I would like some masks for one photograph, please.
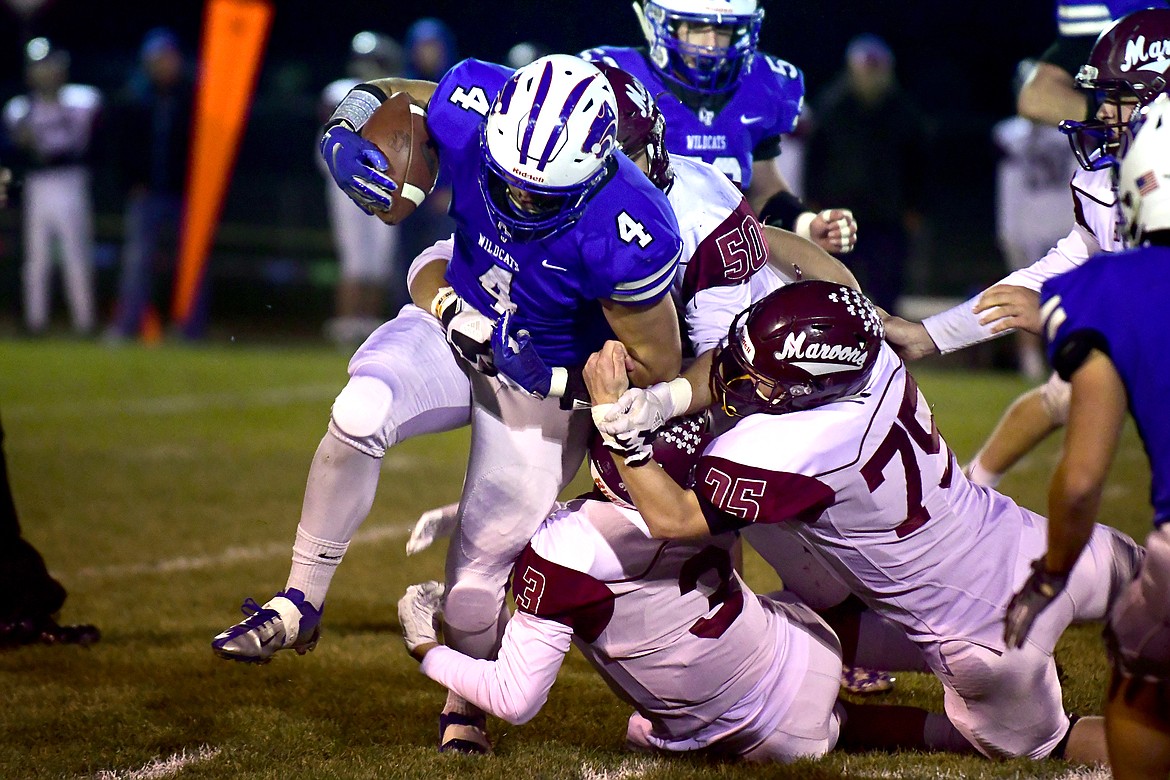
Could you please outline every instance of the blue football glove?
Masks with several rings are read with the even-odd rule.
[[[495,367],[499,374],[521,389],[538,398],[559,397],[564,394],[567,376],[566,368],[549,367],[540,356],[533,345],[527,331],[521,330],[513,337],[511,333],[511,322],[512,312],[508,311],[497,321],[492,334],[492,348]]]
[[[382,172],[388,170],[388,161],[377,146],[357,133],[346,122],[340,122],[327,127],[321,139],[320,150],[329,171],[338,186],[361,208],[369,215],[377,211],[389,211],[391,207],[391,194],[398,186]]]

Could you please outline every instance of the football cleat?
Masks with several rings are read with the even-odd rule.
[[[452,712],[441,714],[439,718],[440,735],[439,744],[439,752],[473,755],[487,754],[491,752],[491,746],[486,729],[486,716],[481,713],[477,715],[467,715]]]
[[[263,605],[259,605],[249,597],[240,608],[246,618],[218,635],[212,641],[212,650],[221,658],[250,663],[267,663],[278,650],[291,649],[302,655],[314,649],[319,639],[321,612],[306,601],[302,592],[294,588],[279,593]]]
[[[99,641],[101,634],[97,627],[89,624],[61,626],[50,616],[41,616],[34,618],[29,617],[8,621],[0,621],[0,647],[15,647],[39,644],[52,645],[70,644],[88,646]]]
[[[858,667],[852,667],[844,666],[842,672],[841,687],[847,692],[857,695],[866,695],[886,692],[893,689],[896,678],[886,672],[871,670]]]

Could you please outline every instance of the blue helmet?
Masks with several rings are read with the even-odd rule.
[[[617,102],[610,83],[594,65],[571,55],[555,54],[538,59],[514,72],[499,92],[482,127],[480,184],[485,203],[502,237],[516,242],[544,239],[578,220],[588,201],[616,167]]]
[[[712,94],[724,92],[734,88],[745,68],[749,68],[756,51],[759,33],[764,13],[755,0],[644,0],[643,4],[635,2],[634,6],[650,49],[650,59],[657,70],[666,78],[692,90]],[[682,23],[692,27],[714,27],[717,35],[726,35],[729,39],[726,45],[707,45],[685,42],[679,38],[679,28]]]

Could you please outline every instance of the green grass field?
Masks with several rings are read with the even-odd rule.
[[[25,533],[71,592],[61,620],[97,623],[105,636],[94,647],[36,647],[0,652],[0,778],[565,778],[593,779],[727,778],[1106,777],[1108,772],[1078,771],[1061,762],[992,762],[925,755],[832,755],[818,764],[761,767],[636,757],[621,750],[627,710],[574,651],[541,715],[523,728],[492,723],[497,753],[486,760],[441,756],[433,748],[444,691],[417,672],[399,637],[394,605],[408,583],[442,576],[442,544],[408,560],[402,544],[420,511],[458,498],[468,437],[461,432],[409,442],[386,456],[377,503],[333,581],[321,645],[308,656],[280,653],[270,665],[255,667],[218,660],[209,649],[210,638],[239,618],[238,605],[248,595],[263,601],[284,585],[308,464],[327,423],[330,402],[345,380],[346,355],[323,348],[217,346],[108,349],[70,341],[0,342],[0,402],[12,479]],[[1024,383],[1008,375],[935,369],[915,371],[952,448],[965,461]],[[1139,442],[1129,427],[1107,494],[1102,517],[1142,539],[1149,526],[1148,472]],[[1059,648],[1069,709],[1099,714],[1106,669],[1097,627],[1071,629]],[[1058,443],[1051,440],[1001,486],[1024,504],[1041,512]],[[941,689],[931,676],[904,674],[883,701],[941,709]],[[750,554],[746,574],[756,590],[775,588],[776,577]]]

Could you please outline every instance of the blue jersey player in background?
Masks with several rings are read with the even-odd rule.
[[[815,213],[798,199],[775,166],[782,135],[793,131],[804,104],[804,87],[802,71],[788,62],[757,51],[758,36],[764,13],[755,0],[635,0],[634,7],[649,48],[597,47],[581,53],[587,59],[606,62],[635,76],[654,95],[666,120],[666,143],[669,154],[700,159],[718,168],[744,191],[752,208],[764,221],[803,235],[830,252],[848,252],[856,242],[857,226],[850,211],[836,208]]]
[[[593,64],[569,55],[550,55],[516,71],[471,59],[455,65],[438,84],[390,78],[356,86],[339,104],[322,138],[321,152],[338,185],[372,215],[388,212],[393,189],[384,155],[357,131],[389,95],[405,91],[426,117],[443,176],[452,184],[453,253],[429,312],[411,304],[373,333],[349,361],[350,380],[334,402],[329,426],[311,466],[286,589],[213,640],[215,653],[233,660],[262,662],[282,648],[304,653],[315,645],[325,596],[336,568],[373,502],[383,455],[405,438],[471,425],[471,449],[456,535],[448,549],[444,632],[448,643],[474,658],[493,658],[509,613],[503,602],[510,566],[582,464],[591,417],[572,403],[586,357],[615,335],[631,349],[630,378],[641,385],[677,377],[682,361],[678,319],[669,293],[682,248],[675,217],[667,199],[616,146],[616,100],[608,81]],[[440,750],[483,753],[490,749],[483,713],[453,694],[440,715]]]
[[[1022,644],[1035,617],[1060,592],[1091,531],[1128,407],[1144,444],[1152,472],[1151,496],[1155,529],[1147,538],[1147,553],[1138,578],[1128,585],[1111,613],[1106,635],[1114,667],[1105,709],[1106,736],[1114,778],[1166,778],[1170,771],[1170,712],[1167,708],[1170,676],[1170,496],[1170,418],[1165,407],[1170,394],[1170,138],[1170,98],[1163,96],[1152,104],[1119,169],[1119,194],[1129,251],[1098,255],[1083,265],[1046,282],[1042,290],[1042,309],[1052,365],[1073,387],[1063,453],[1049,489],[1049,543],[1046,555],[1034,562],[1032,576],[1009,607],[1007,617],[1008,644]]]

